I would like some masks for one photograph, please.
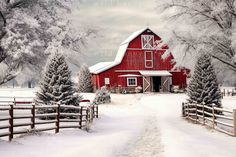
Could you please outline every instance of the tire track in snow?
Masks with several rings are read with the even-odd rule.
[[[158,128],[157,119],[156,117],[151,117],[150,120],[147,121],[147,125],[144,131],[132,145],[132,146],[128,147],[131,148],[126,152],[119,155],[117,156],[122,157],[162,157],[163,147],[161,143],[161,140],[160,129]]]

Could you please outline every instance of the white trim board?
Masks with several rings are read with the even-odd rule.
[[[137,86],[137,77],[127,77],[127,86],[129,87],[133,87]],[[135,85],[129,85],[129,79],[134,79],[135,81]]]
[[[153,57],[154,59],[153,55],[153,51],[146,51],[144,52],[145,54],[144,56],[145,68],[153,68],[154,63],[153,62]],[[147,56],[146,54],[149,53],[151,52],[151,60],[147,60]],[[147,66],[146,62],[147,63],[148,62],[146,61],[151,62],[151,66]]]

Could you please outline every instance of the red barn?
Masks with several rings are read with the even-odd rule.
[[[127,91],[133,90],[137,87],[141,87],[143,92],[149,91],[151,92],[170,91],[172,85],[178,86],[181,88],[186,88],[186,80],[187,76],[185,68],[174,68],[174,64],[175,64],[173,56],[170,53],[168,57],[163,58],[163,54],[167,51],[168,47],[166,44],[162,44],[161,38],[151,30],[149,28],[145,28],[134,33],[121,43],[116,56],[115,60],[111,62],[102,62],[90,67],[90,71],[92,74],[92,79],[94,84],[94,88],[97,89],[101,88],[102,86],[106,86],[112,89],[119,89]]]

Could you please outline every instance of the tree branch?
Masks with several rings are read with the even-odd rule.
[[[0,16],[3,20],[4,24],[4,28],[6,25],[6,19],[1,10],[0,12]]]
[[[223,59],[212,54],[210,54],[212,57],[216,59],[229,66],[232,68],[233,68],[234,71],[236,71],[236,65],[233,64]]]

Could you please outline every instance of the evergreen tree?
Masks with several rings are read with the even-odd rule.
[[[93,92],[93,86],[91,78],[91,74],[87,66],[88,65],[83,64],[80,69],[79,73],[78,74],[78,91],[81,92]]]
[[[203,103],[210,106],[214,103],[217,107],[221,107],[221,95],[216,76],[214,69],[211,63],[211,59],[209,55],[205,54],[204,54],[199,57],[195,66],[194,73],[188,87],[188,93],[189,99],[187,100],[191,103],[196,103],[200,104]]]
[[[71,80],[71,73],[63,55],[59,53],[55,53],[48,61],[43,77],[40,83],[40,88],[38,92],[37,90],[36,96],[35,103],[41,105],[54,105],[58,103],[68,105],[75,105],[75,106],[79,105],[79,101],[80,97],[79,96],[75,94],[75,89],[73,88],[73,84]],[[52,109],[48,110],[49,109],[45,110],[41,110],[38,112],[43,113],[49,113],[54,112],[56,111]],[[72,112],[74,111],[68,110],[63,110],[63,112]]]

